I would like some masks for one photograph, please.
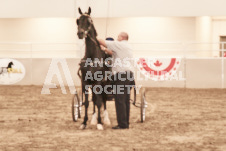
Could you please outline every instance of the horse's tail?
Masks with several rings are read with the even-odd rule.
[[[77,74],[81,80],[81,73],[80,75],[81,68],[80,66],[77,72]]]

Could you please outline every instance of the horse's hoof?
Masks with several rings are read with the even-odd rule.
[[[101,124],[97,124],[97,129],[100,130],[104,130],[103,125]]]
[[[85,129],[86,127],[87,126],[83,124],[78,128],[81,130]]]
[[[97,125],[97,117],[95,112],[92,116],[91,123],[89,124],[93,125]]]

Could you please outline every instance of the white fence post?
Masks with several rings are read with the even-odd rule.
[[[224,44],[226,43],[222,42],[221,45],[221,51],[220,49],[221,53],[221,57],[222,69],[222,90],[224,87]]]

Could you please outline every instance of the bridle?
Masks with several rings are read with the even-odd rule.
[[[81,26],[80,28],[84,31],[84,36],[85,38],[88,37],[92,40],[90,41],[92,41],[96,44],[94,45],[98,45],[97,41],[93,38],[92,37],[89,33],[92,28],[93,24],[93,22],[90,16],[91,15],[86,14],[82,14],[82,16],[84,16],[88,17],[88,20],[90,24],[88,28],[86,29],[88,30],[84,30]]]

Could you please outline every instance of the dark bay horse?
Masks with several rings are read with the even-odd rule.
[[[87,13],[82,13],[81,9],[80,8],[78,9],[81,16],[77,19],[78,30],[77,34],[79,39],[81,39],[85,38],[85,46],[86,44],[85,52],[85,56],[81,59],[80,66],[81,75],[77,74],[80,76],[82,85],[82,96],[85,95],[85,103],[84,101],[85,109],[85,115],[84,120],[81,126],[80,125],[80,129],[85,129],[87,125],[88,115],[88,105],[89,107],[88,94],[84,92],[88,91],[87,90],[87,86],[92,86],[92,95],[94,106],[94,114],[95,112],[95,105],[98,108],[97,129],[102,130],[103,128],[101,120],[100,111],[102,105],[104,102],[104,107],[106,110],[106,94],[102,91],[101,86],[103,89],[106,84],[106,80],[91,79],[87,79],[87,73],[90,73],[92,77],[96,77],[93,75],[97,72],[101,74],[98,75],[105,76],[105,75],[106,70],[110,72],[110,68],[106,66],[105,62],[100,62],[94,66],[93,67],[93,63],[97,60],[101,61],[106,59],[106,54],[101,50],[99,42],[97,40],[97,33],[94,26],[93,22],[90,16],[91,10],[90,6]],[[92,61],[92,63],[87,63],[87,60]],[[93,89],[96,85],[97,86],[95,90]]]

